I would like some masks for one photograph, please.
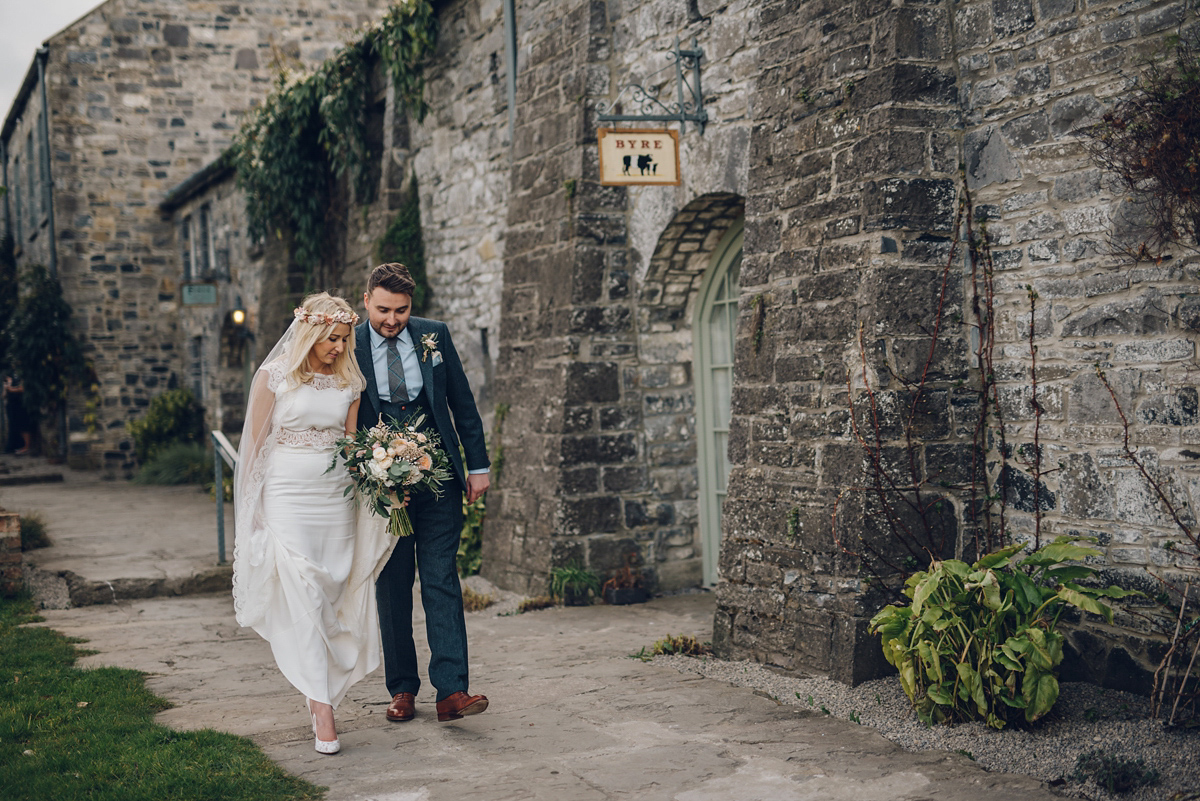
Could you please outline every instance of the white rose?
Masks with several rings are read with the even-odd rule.
[[[377,445],[372,452],[373,458],[377,461],[382,461],[388,457],[388,455],[385,449]]]

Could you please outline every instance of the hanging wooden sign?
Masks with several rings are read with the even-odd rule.
[[[678,132],[674,130],[660,129],[598,129],[600,172],[600,184],[607,185],[680,185]]]

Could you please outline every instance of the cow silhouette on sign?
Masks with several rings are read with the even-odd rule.
[[[653,161],[652,157],[648,154],[642,154],[637,157],[637,165],[642,176],[646,175],[648,171],[652,174],[656,174],[656,168],[657,166]]]

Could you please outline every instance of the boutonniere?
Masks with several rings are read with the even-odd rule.
[[[437,362],[437,358],[440,354],[436,337],[436,334],[431,332],[426,334],[421,337],[421,344],[423,348],[422,359],[423,363],[431,354],[435,357],[435,365]]]

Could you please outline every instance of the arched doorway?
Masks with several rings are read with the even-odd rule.
[[[701,534],[701,506],[710,494],[700,490],[699,475],[709,470],[702,466],[698,424],[713,417],[700,417],[701,402],[697,397],[697,320],[705,321],[699,328],[709,330],[709,317],[697,316],[705,298],[715,300],[710,288],[723,289],[725,299],[716,305],[729,313],[729,335],[733,330],[737,269],[733,263],[741,249],[732,231],[740,231],[745,205],[742,197],[729,193],[711,193],[696,198],[678,211],[661,232],[643,275],[638,275],[638,333],[636,370],[629,373],[637,382],[640,405],[637,415],[643,464],[633,474],[644,482],[623,496],[624,532],[639,542],[662,590],[711,584],[719,554],[719,522],[715,539],[706,543]],[[713,282],[715,264],[726,277],[733,266],[733,281]],[[725,438],[728,415],[717,434]],[[732,352],[719,363],[729,366]],[[706,520],[720,517],[704,512]],[[727,395],[722,406],[730,408]],[[713,450],[705,445],[705,457]],[[603,476],[607,489],[609,472]]]
[[[725,498],[730,467],[728,459],[728,441],[733,379],[734,346],[737,320],[738,282],[742,257],[743,225],[740,220],[731,226],[716,249],[699,289],[693,324],[698,490],[698,509],[704,585],[713,585],[717,579],[721,537],[721,509]]]

